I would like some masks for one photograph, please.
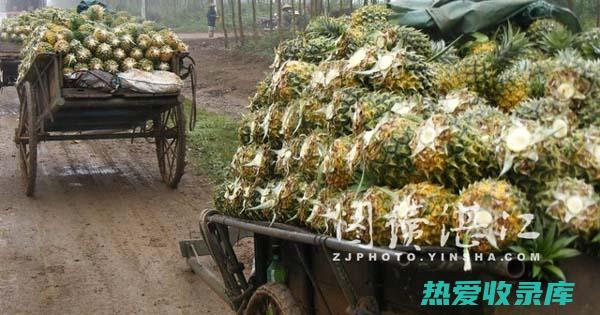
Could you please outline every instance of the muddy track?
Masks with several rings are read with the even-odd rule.
[[[203,178],[189,174],[185,175],[178,190],[171,190],[161,182],[153,144],[145,140],[127,141],[92,141],[43,143],[40,147],[36,198],[26,198],[21,187],[15,147],[12,138],[17,121],[18,102],[14,88],[2,90],[0,97],[0,314],[229,314],[228,307],[198,279],[194,277],[189,268],[179,255],[177,241],[189,237],[189,231],[196,230],[199,210],[210,205],[210,184]]]

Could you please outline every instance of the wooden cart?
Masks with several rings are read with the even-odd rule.
[[[20,100],[20,119],[15,134],[15,142],[19,149],[19,160],[27,196],[33,196],[35,188],[38,148],[39,143],[45,141],[150,138],[155,140],[159,169],[163,180],[169,187],[176,188],[184,172],[186,145],[186,120],[183,107],[184,97],[181,93],[163,94],[153,94],[139,93],[128,90],[118,90],[111,93],[93,89],[71,88],[65,87],[64,76],[62,72],[62,57],[57,54],[42,54],[37,56],[25,76],[17,85],[17,90]],[[188,54],[179,54],[173,57],[171,65],[174,72],[184,79],[190,77],[192,82],[192,91],[195,96],[194,62]],[[195,119],[195,100],[193,100],[191,120]]]
[[[22,45],[16,43],[6,42],[0,42],[0,88],[8,86],[13,86],[16,82],[18,75],[18,67],[20,63],[19,55],[22,48]]]
[[[525,276],[526,264],[518,260],[486,262],[472,261],[472,272],[464,272],[464,261],[450,259],[451,254],[461,257],[454,248],[422,246],[419,250],[413,246],[399,246],[394,249],[378,247],[369,247],[323,235],[318,235],[298,227],[284,224],[252,221],[229,217],[214,210],[206,210],[201,214],[200,229],[201,238],[180,241],[180,250],[194,272],[238,314],[255,315],[273,314],[286,315],[315,314],[319,315],[360,314],[490,314],[490,308],[483,305],[464,308],[456,307],[427,307],[427,311],[420,305],[425,281],[445,281],[493,279],[515,280]],[[278,248],[282,263],[288,274],[286,284],[268,282],[267,270],[273,256],[274,248]],[[240,263],[233,244],[246,237],[253,237],[254,253],[252,262]],[[201,256],[209,256],[217,266],[219,274],[212,273],[211,266]],[[415,255],[412,261],[408,252]],[[254,271],[245,274],[244,269]],[[351,254],[353,259],[345,260]],[[430,259],[433,253],[436,259]]]

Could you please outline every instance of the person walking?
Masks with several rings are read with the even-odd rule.
[[[216,8],[216,4],[212,3],[209,8],[209,9],[207,13],[207,19],[209,31],[209,36],[210,38],[214,37],[214,32],[216,28],[216,23],[218,15],[217,16]]]

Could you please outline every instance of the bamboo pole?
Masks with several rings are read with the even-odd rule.
[[[226,27],[225,18],[224,4],[224,0],[220,0],[219,2],[220,8],[219,7],[220,12],[221,22],[222,27],[224,36],[224,43],[226,48],[230,47],[229,46],[228,39],[228,35]]]

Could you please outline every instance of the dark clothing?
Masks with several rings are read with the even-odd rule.
[[[80,2],[80,3],[77,7],[77,12],[80,13],[87,10],[90,6],[95,5],[99,5],[105,8],[108,6],[100,1],[94,0],[84,0]]]
[[[217,14],[216,10],[214,6],[211,6],[208,11],[206,17],[207,15],[208,26],[213,27],[215,27],[216,26]]]

